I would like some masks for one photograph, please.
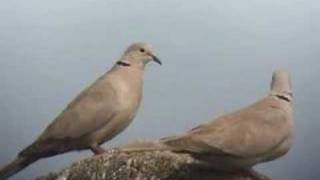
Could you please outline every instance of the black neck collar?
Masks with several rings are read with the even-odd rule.
[[[128,67],[132,65],[126,62],[120,61],[119,61],[115,64],[122,66]]]
[[[287,102],[291,102],[291,99],[283,95],[275,95],[276,97]]]

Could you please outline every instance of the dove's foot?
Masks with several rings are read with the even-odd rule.
[[[98,155],[102,154],[106,152],[107,151],[98,145],[91,145],[90,147],[91,151],[95,154],[93,155]]]
[[[250,170],[245,170],[243,173],[248,177],[255,180],[271,180],[270,178],[266,176],[259,173],[253,169],[248,169]]]

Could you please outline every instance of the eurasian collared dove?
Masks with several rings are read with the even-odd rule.
[[[268,96],[247,107],[233,113],[222,116],[211,122],[199,126],[182,135],[164,138],[159,141],[168,146],[172,150],[178,152],[187,152],[202,160],[209,163],[211,167],[219,170],[230,171],[243,169],[247,169],[259,163],[273,160],[282,156],[287,153],[290,148],[292,136],[293,124],[293,111],[292,102],[293,98],[289,76],[287,72],[282,70],[274,71],[271,86],[271,91]]]
[[[135,43],[128,47],[118,62],[114,65],[112,69],[99,78],[99,79],[77,96],[55,120],[51,123],[34,143],[19,153],[18,158],[0,170],[0,179],[5,179],[37,160],[41,158],[52,156],[74,150],[91,149],[96,155],[105,152],[99,145],[111,139],[126,128],[131,122],[135,116],[141,101],[143,84],[143,73],[146,64],[152,60],[160,64],[162,63],[153,53],[152,47],[144,43]]]

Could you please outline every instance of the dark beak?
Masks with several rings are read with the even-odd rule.
[[[162,65],[162,63],[159,59],[159,57],[158,59],[155,55],[151,55],[152,58],[154,62],[159,63],[157,64]]]

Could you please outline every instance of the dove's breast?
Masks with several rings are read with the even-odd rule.
[[[138,77],[130,76],[130,79],[129,77],[127,78],[119,77],[115,83],[114,81],[114,88],[116,91],[117,101],[116,108],[120,111],[136,111],[140,103],[142,96],[142,77]]]
[[[90,139],[92,139],[99,144],[111,139],[126,128],[131,123],[135,116],[139,107],[141,101],[142,95],[142,78],[137,75],[130,76],[130,78],[125,78],[129,76],[126,76],[114,74],[112,80],[111,84],[115,92],[115,100],[113,106],[113,113],[110,119],[106,120],[108,121],[104,127],[102,127],[97,131],[90,135]]]

